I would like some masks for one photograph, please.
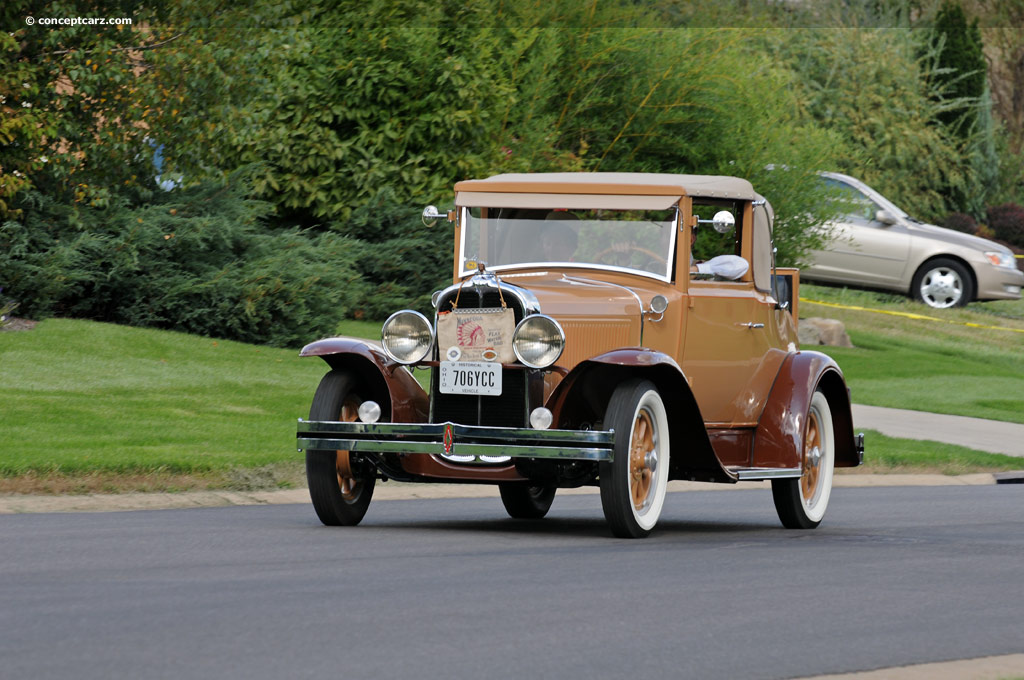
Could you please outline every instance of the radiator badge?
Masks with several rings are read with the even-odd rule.
[[[454,440],[453,428],[451,423],[447,423],[445,427],[444,436],[444,450],[446,455],[451,454]]]

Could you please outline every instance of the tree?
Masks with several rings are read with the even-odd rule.
[[[986,92],[987,68],[979,25],[977,18],[968,23],[966,15],[960,4],[951,0],[945,0],[936,16],[932,34],[932,44],[938,47],[938,55],[931,76],[936,85],[936,90],[949,105],[938,114],[939,120],[961,138],[966,139],[973,133],[978,119],[978,107]]]

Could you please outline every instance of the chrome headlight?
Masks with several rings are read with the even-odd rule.
[[[411,364],[422,360],[429,352],[433,343],[433,328],[425,316],[418,312],[410,310],[404,310],[392,314],[384,323],[382,329],[382,346],[387,355],[394,360],[403,364]]]
[[[513,339],[513,350],[520,362],[531,368],[544,368],[554,363],[560,356],[564,348],[565,336],[561,326],[552,318],[538,314],[525,317],[516,327]]]
[[[995,251],[984,252],[985,257],[988,261],[995,266],[999,266],[1009,268],[1016,269],[1016,262],[1013,254],[1009,252]]]

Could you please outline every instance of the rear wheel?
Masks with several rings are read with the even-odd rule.
[[[946,258],[939,258],[925,263],[914,276],[911,291],[914,298],[934,308],[947,308],[967,305],[973,298],[973,282],[969,272],[960,262]]]
[[[647,380],[633,379],[622,383],[615,390],[605,413],[604,428],[616,430],[612,462],[600,462],[599,477],[602,505],[606,519],[615,535],[624,538],[647,537],[660,517],[667,488],[669,464],[669,432],[667,414],[662,400],[654,384]]]
[[[362,520],[371,500],[375,483],[374,471],[360,470],[359,461],[347,451],[307,450],[306,455],[307,481],[312,502],[317,515],[323,524],[331,526],[355,526]],[[346,371],[334,370],[324,376],[314,396],[310,412],[310,420],[354,422],[357,418],[357,410],[362,400],[357,391],[357,385],[354,376]]]
[[[516,519],[541,519],[546,515],[552,504],[556,493],[556,487],[530,486],[523,484],[500,484],[499,489],[502,501],[509,516]]]
[[[834,429],[830,408],[827,400],[822,392],[816,391],[812,398],[805,427],[802,458],[802,471],[800,479],[788,479],[772,480],[773,499],[780,519],[784,526],[791,529],[812,529],[819,525],[826,511],[832,487],[835,454]]]

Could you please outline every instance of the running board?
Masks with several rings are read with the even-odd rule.
[[[738,481],[758,481],[776,479],[792,479],[801,477],[801,468],[740,468],[728,467],[727,470],[736,476]]]

